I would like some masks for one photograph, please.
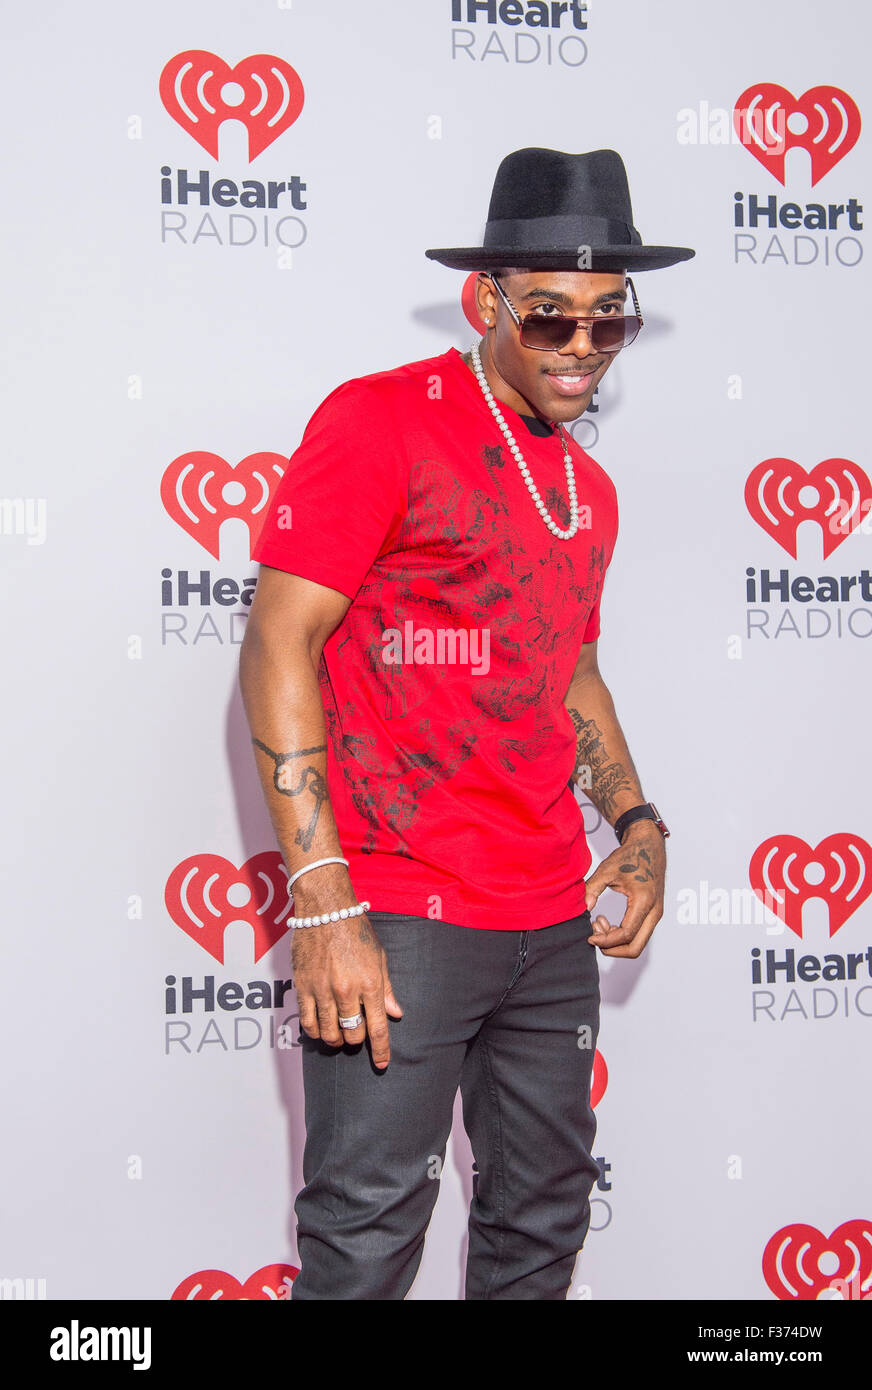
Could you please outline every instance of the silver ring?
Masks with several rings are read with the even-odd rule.
[[[339,1025],[344,1029],[353,1029],[359,1026],[363,1021],[363,1013],[356,1013],[355,1015],[345,1018],[339,1016]]]

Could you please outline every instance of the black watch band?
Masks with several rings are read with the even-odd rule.
[[[670,833],[653,803],[645,803],[628,810],[618,817],[613,828],[620,843],[626,831],[633,822],[642,819],[650,819],[654,821],[663,836],[667,837]]]

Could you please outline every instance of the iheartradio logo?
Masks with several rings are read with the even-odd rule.
[[[739,97],[733,112],[734,129],[745,148],[784,186],[786,155],[794,147],[806,150],[810,158],[812,187],[825,176],[856,144],[861,128],[860,112],[852,98],[842,89],[825,85],[813,87],[797,99],[783,86],[772,83],[761,83],[748,88]]]
[[[232,68],[217,55],[203,50],[189,50],[172,57],[162,69],[159,86],[161,100],[169,115],[214,159],[219,159],[218,140],[220,125],[227,120],[241,121],[248,133],[249,163],[253,161],[298,119],[304,104],[304,87],[296,70],[283,59],[268,54],[256,54],[243,59]]]
[[[872,847],[860,837],[849,833],[829,835],[814,848],[798,837],[785,834],[770,837],[755,850],[749,865],[749,877],[752,889],[776,917],[801,939],[803,907],[808,900],[818,897],[827,904],[829,915],[829,936],[833,936],[872,892]]]
[[[820,526],[823,539],[823,559],[827,558],[863,521],[872,508],[872,484],[864,470],[851,460],[840,458],[825,459],[808,472],[792,459],[775,457],[762,461],[749,473],[744,490],[745,503],[754,521],[793,558],[797,559],[797,535],[800,522],[813,521]]]
[[[171,1301],[230,1300],[277,1301],[289,1298],[292,1284],[299,1272],[299,1268],[289,1264],[275,1264],[258,1269],[243,1284],[234,1276],[220,1270],[211,1269],[201,1270],[189,1276],[178,1285],[171,1296]]]
[[[165,470],[160,483],[161,500],[168,515],[215,558],[220,560],[220,530],[223,522],[231,517],[243,519],[248,529],[250,554],[262,528],[268,507],[288,462],[287,457],[267,452],[251,454],[233,466],[217,454],[201,451],[195,451],[178,456]],[[290,507],[286,526],[290,528]],[[282,525],[281,515],[277,524]]]
[[[238,868],[222,856],[205,853],[184,859],[170,874],[165,887],[165,906],[174,923],[220,963],[224,965],[224,933],[231,923],[243,921],[252,926],[255,964],[285,935],[291,905],[287,889],[287,873],[279,851],[265,851],[251,857]]]
[[[827,1237],[815,1227],[803,1224],[788,1225],[776,1232],[767,1243],[762,1260],[763,1275],[770,1290],[781,1300],[808,1301],[839,1294],[843,1297],[869,1299],[872,1293],[872,1222],[860,1219],[845,1222]]]

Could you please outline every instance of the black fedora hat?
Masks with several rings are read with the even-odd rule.
[[[537,269],[611,271],[639,271],[666,267],[694,256],[695,251],[687,247],[644,245],[634,225],[627,175],[620,154],[607,148],[577,155],[533,146],[512,152],[501,161],[494,182],[482,247],[427,249],[426,256],[456,270],[483,270],[513,267]]]

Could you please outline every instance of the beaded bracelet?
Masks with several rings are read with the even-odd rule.
[[[297,928],[314,926],[351,918],[364,914],[370,907],[370,902],[362,902],[350,908],[345,908],[310,917],[288,917],[287,922],[288,927]]]

